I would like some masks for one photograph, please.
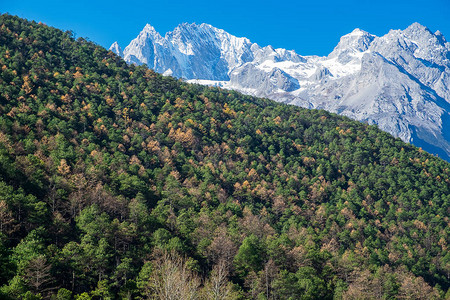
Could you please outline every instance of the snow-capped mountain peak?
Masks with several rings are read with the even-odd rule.
[[[163,45],[165,44],[165,40],[155,29],[152,25],[148,24],[147,23],[137,38],[141,43],[144,42],[144,44],[146,40],[150,40],[153,42],[159,43],[159,44]]]
[[[376,36],[357,28],[350,33],[342,36],[338,44],[333,51],[330,53],[329,58],[338,57],[341,62],[344,63],[348,62],[350,59],[349,55],[355,54],[355,53],[367,51],[370,45]]]
[[[117,41],[115,42],[110,46],[109,50],[120,56],[123,56],[123,52],[121,47],[119,45]]]
[[[142,31],[143,32],[149,33],[154,34],[152,33],[157,33],[157,32],[154,27],[150,24],[147,23],[144,27]]]
[[[427,27],[417,22],[414,22],[404,30],[405,34],[409,34],[422,35],[425,33],[429,34],[433,34]]]

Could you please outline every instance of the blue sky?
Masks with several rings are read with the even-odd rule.
[[[85,37],[107,48],[116,40],[124,48],[142,29],[148,22],[163,35],[181,23],[185,22],[208,23],[237,36],[244,36],[262,46],[269,45],[295,50],[301,55],[328,55],[339,41],[340,36],[350,32],[356,27],[377,35],[383,35],[391,29],[403,29],[415,21],[429,27],[433,32],[439,29],[450,41],[450,0],[339,0],[295,1],[291,0],[279,1],[268,0],[188,1],[175,0],[167,1],[126,1],[80,0],[76,1],[26,0],[0,0],[0,12],[5,12],[32,20],[40,21],[64,30],[71,29],[79,36]]]

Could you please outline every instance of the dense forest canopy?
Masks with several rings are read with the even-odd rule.
[[[409,298],[422,299],[445,298],[450,286],[449,222],[450,164],[371,126],[323,111],[302,109],[215,88],[189,84],[157,74],[143,66],[128,65],[116,55],[82,38],[75,40],[71,33],[8,15],[0,15],[0,298],[23,299],[126,299],[142,298],[179,299],[314,299]]]

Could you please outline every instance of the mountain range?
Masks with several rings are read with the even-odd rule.
[[[148,23],[137,37],[123,50],[116,42],[109,48],[129,63],[144,64],[160,73],[198,83],[232,89],[251,95],[270,98],[276,101],[308,108],[322,109],[350,117],[369,124],[376,124],[379,128],[442,158],[450,162],[450,45],[440,31],[434,33],[420,23],[414,23],[404,30],[392,30],[385,35],[379,37],[359,29],[341,37],[340,42],[328,56],[301,56],[294,51],[268,46],[262,47],[246,38],[233,36],[225,31],[206,24],[193,24],[183,23],[163,37]]]
[[[247,95],[231,90],[190,83],[126,62],[112,52],[73,33],[5,14],[0,16],[0,300],[29,299],[227,299],[450,299],[450,233],[448,229],[450,205],[450,164],[377,128],[324,110],[307,109]]]

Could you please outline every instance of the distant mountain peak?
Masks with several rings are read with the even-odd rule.
[[[434,37],[434,36],[433,32],[429,31],[431,30],[425,26],[424,26],[419,23],[415,22],[416,23],[413,23],[404,30],[403,33],[407,36],[413,39],[419,39],[423,38],[424,39],[428,39]]]
[[[117,41],[116,41],[110,46],[109,50],[122,57],[123,56],[123,52],[121,47],[119,45]]]
[[[341,37],[339,42],[333,51],[329,56],[330,58],[335,57],[340,57],[338,56],[348,54],[362,52],[366,51],[376,36],[358,28],[356,28],[351,32]]]
[[[412,30],[414,31],[418,31],[416,30],[423,31],[429,31],[430,33],[430,30],[425,26],[417,22],[415,22],[413,23],[404,30],[406,31]]]
[[[162,41],[164,38],[159,34],[161,33],[157,32],[153,26],[147,23],[142,30],[139,35],[138,38],[145,39],[149,38],[154,41],[161,43],[163,43]]]
[[[153,33],[157,33],[157,32],[153,26],[148,23],[144,26],[144,27],[142,31],[144,32]]]
[[[347,34],[347,36],[357,36],[370,35],[370,33],[359,28],[355,28],[351,33]]]
[[[442,31],[437,30],[434,34],[441,43],[443,44],[447,43],[447,42],[444,36],[441,32]]]

